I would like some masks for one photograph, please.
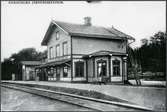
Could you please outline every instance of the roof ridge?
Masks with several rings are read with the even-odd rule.
[[[84,24],[78,23],[74,23],[61,21],[53,20],[54,22],[58,22],[66,24],[78,25],[83,26],[87,26]],[[106,28],[104,26],[92,25],[86,27],[97,27],[100,28],[98,27],[102,28]]]

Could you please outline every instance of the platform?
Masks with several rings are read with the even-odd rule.
[[[135,103],[141,106],[144,106],[148,108],[151,108],[155,110],[165,110],[165,88],[149,87],[128,86],[124,85],[105,85],[87,84],[73,83],[55,82],[37,81],[2,81],[5,82],[17,83],[28,84],[32,84],[43,85],[61,87],[72,88],[86,90],[90,90],[100,92],[104,94],[109,95],[113,97],[115,97]]]

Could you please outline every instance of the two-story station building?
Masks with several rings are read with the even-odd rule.
[[[119,31],[113,27],[107,28],[96,26],[91,25],[91,17],[84,17],[84,24],[76,24],[57,21],[52,20],[47,31],[41,44],[44,46],[47,46],[48,54],[46,63],[41,65],[36,68],[37,74],[40,78],[40,80],[64,81],[70,81],[68,82],[79,81],[84,81],[88,82],[99,81],[103,76],[110,82],[122,82],[127,80],[127,55],[128,57],[127,50],[128,39],[135,39],[130,36],[126,34]],[[42,70],[43,72],[38,73]]]

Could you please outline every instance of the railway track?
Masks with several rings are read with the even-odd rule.
[[[75,95],[67,93],[59,92],[46,89],[34,87],[30,87],[22,85],[11,84],[7,83],[1,83],[1,86],[4,87],[18,90],[26,92],[37,95],[42,96],[53,99],[61,101],[75,105],[90,109],[96,111],[116,111],[114,110],[123,111],[151,111],[151,110],[144,107],[143,107],[136,105],[123,104],[119,102],[115,102],[109,101],[98,99],[88,97],[78,96],[80,95]]]

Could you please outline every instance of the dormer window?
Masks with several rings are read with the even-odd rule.
[[[56,32],[56,39],[57,41],[60,37],[59,32]]]

